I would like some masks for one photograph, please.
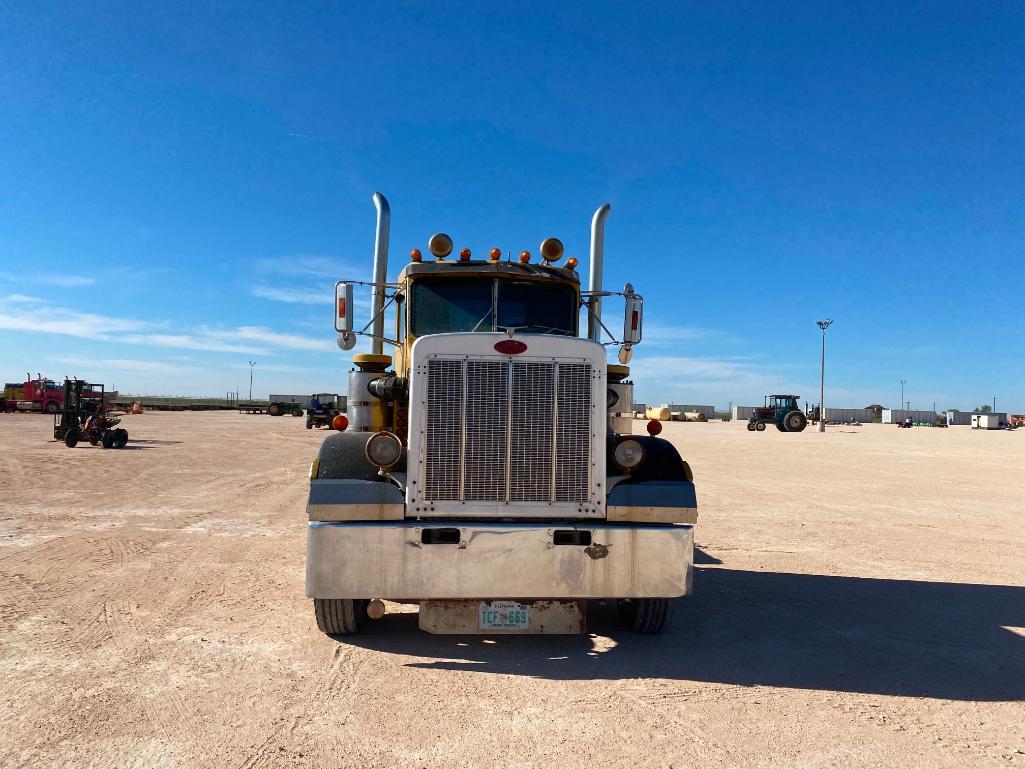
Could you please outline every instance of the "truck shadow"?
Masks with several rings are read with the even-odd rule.
[[[552,679],[594,679],[657,678],[976,701],[1017,701],[1025,698],[1025,587],[929,582],[745,571],[705,566],[696,570],[694,596],[678,603],[670,630],[660,637],[627,633],[616,628],[614,604],[594,602],[589,608],[589,636],[434,636],[419,631],[416,614],[389,614],[359,634],[338,641],[385,652],[431,659],[407,664],[411,667],[509,674]]]

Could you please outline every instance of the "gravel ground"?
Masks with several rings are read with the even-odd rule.
[[[320,635],[303,592],[307,469],[323,435],[297,419],[217,413],[147,413],[124,418],[133,442],[123,452],[56,444],[43,415],[0,416],[0,766],[254,767],[258,766],[405,767],[552,766],[710,767],[1025,766],[1025,508],[1021,482],[1025,459],[1025,430],[1015,433],[870,426],[797,434],[749,433],[739,424],[670,424],[665,432],[695,468],[700,506],[695,594],[677,607],[671,631],[655,638],[621,633],[601,606],[592,612],[590,634],[570,637],[430,636],[417,630],[414,607],[395,606],[363,635],[343,642]]]

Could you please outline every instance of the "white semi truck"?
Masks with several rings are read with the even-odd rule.
[[[318,628],[329,634],[352,634],[385,612],[384,600],[418,603],[420,628],[436,633],[583,633],[588,599],[616,600],[623,626],[639,632],[660,632],[667,627],[674,600],[691,592],[696,495],[690,468],[652,420],[645,435],[632,435],[633,407],[628,365],[634,345],[641,341],[643,301],[628,284],[622,293],[602,288],[603,233],[610,206],[599,207],[592,220],[589,289],[582,291],[574,257],[563,262],[563,245],[553,237],[542,242],[537,260],[525,251],[513,260],[495,248],[478,260],[465,247],[456,255],[447,234],[429,238],[430,262],[415,248],[395,283],[387,280],[390,209],[383,195],[376,193],[377,229],[372,281],[337,283],[333,314],[340,348],[352,351],[359,335],[370,336],[372,352],[354,355],[345,418],[336,417],[337,432],[327,437],[311,467],[306,592],[313,601]],[[621,295],[626,307],[620,340],[602,323],[602,299]],[[355,286],[370,288],[370,320],[358,331],[353,318]],[[606,346],[619,344],[619,364],[606,362]],[[385,315],[394,315],[394,333],[386,335]],[[581,315],[587,317],[588,335],[579,336]]]

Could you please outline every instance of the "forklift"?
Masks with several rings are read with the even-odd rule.
[[[125,429],[117,427],[121,419],[108,415],[104,388],[103,384],[91,383],[78,379],[65,379],[63,387],[63,408],[54,417],[54,439],[65,443],[68,448],[74,448],[81,441],[86,439],[92,446],[101,445],[104,449],[115,448],[122,448],[128,443],[128,434]]]

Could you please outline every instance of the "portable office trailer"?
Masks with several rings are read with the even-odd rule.
[[[971,425],[973,429],[1000,429],[1006,426],[1007,422],[1007,413],[990,412],[992,413],[975,413],[971,415]]]
[[[924,410],[900,410],[884,409],[882,412],[882,423],[887,424],[896,424],[904,421],[910,417],[913,422],[935,424],[937,415],[935,412]]]
[[[980,412],[969,412],[954,410],[949,410],[945,412],[948,426],[967,426],[972,424],[972,416]]]
[[[752,415],[755,407],[753,406],[745,406],[733,405],[731,413],[731,417],[733,421],[740,421],[747,422]]]
[[[845,422],[873,422],[873,413],[871,410],[862,408],[836,408],[826,407],[825,412],[826,421]]]

